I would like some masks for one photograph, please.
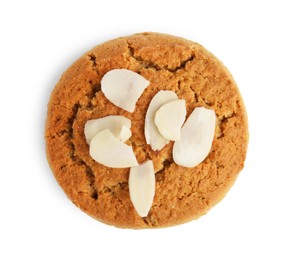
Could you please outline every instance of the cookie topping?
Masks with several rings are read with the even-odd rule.
[[[129,191],[131,200],[139,216],[146,217],[152,205],[153,200],[155,192],[155,177],[153,163],[150,159],[144,163],[138,166],[132,167],[130,170],[128,185],[129,183]]]
[[[125,125],[123,125],[120,132],[120,139],[122,142],[126,142],[131,136],[132,134],[130,130],[130,128],[129,128]]]
[[[186,115],[186,103],[184,99],[178,99],[176,92],[165,90],[160,90],[152,99],[147,110],[145,120],[145,137],[146,141],[154,151],[160,150],[171,141],[175,141],[173,148],[173,159],[176,164],[186,167],[195,167],[204,160],[210,151],[214,135],[216,118],[215,111],[204,108],[195,108],[183,126]],[[129,189],[130,197],[136,211],[140,217],[146,217],[151,207],[155,192],[155,177],[153,161],[149,160],[143,164],[139,165],[132,148],[124,143],[130,138],[132,134],[130,130],[131,124],[131,120],[123,116],[113,115],[87,121],[84,129],[86,140],[89,145],[90,156],[96,161],[106,166],[114,168],[126,168],[130,167],[129,182]],[[138,74],[125,69],[115,69],[105,74],[102,80],[102,90],[107,98],[116,105],[130,112],[134,111],[136,103],[144,90],[150,83]]]
[[[90,156],[96,161],[106,166],[114,168],[123,168],[130,167],[139,165],[137,161],[131,146],[127,145],[118,139],[112,134],[110,130],[106,129],[106,130],[101,131],[95,135],[92,139],[90,143]]]
[[[181,130],[181,128],[185,120],[186,115],[186,111],[185,100],[181,99],[179,100],[175,100],[167,103],[161,106],[156,113],[155,118],[155,123],[159,131],[166,139],[175,141],[180,140]]]
[[[169,143],[169,139],[165,138],[159,131],[155,123],[155,116],[158,109],[163,105],[171,101],[178,100],[178,97],[176,93],[172,91],[165,91],[161,90],[153,97],[150,103],[146,113],[145,122],[145,136],[147,144],[150,144],[152,149],[155,151],[157,150],[161,150],[165,145]]]
[[[186,115],[186,103],[184,99],[178,99],[176,92],[160,90],[152,99],[147,110],[145,120],[145,135],[146,141],[154,151],[162,149],[170,140],[175,141],[173,148],[173,159],[176,164],[186,167],[195,167],[204,160],[210,151],[214,135],[216,118],[215,111],[204,108],[195,108],[183,126]],[[131,120],[123,116],[112,115],[107,117],[87,121],[84,129],[86,140],[89,145],[90,156],[97,162],[109,167],[116,168],[126,168],[130,167],[129,182],[129,189],[130,197],[136,211],[140,217],[146,217],[151,207],[155,192],[155,177],[153,161],[149,160],[143,164],[139,165],[132,148],[124,143],[131,137]],[[141,76],[131,71],[118,69],[108,72],[104,77],[102,81],[103,90],[106,96],[115,104],[128,111],[132,112],[138,99],[149,82],[144,79],[140,78]],[[127,91],[119,90],[118,86],[122,84]]]
[[[90,144],[91,139],[99,132],[108,128],[115,137],[123,142],[127,141],[131,136],[131,132],[130,130],[131,124],[131,120],[123,116],[113,115],[109,116],[97,119],[93,119],[86,122],[84,130],[85,135],[87,143]]]
[[[115,69],[110,71],[105,74],[101,81],[101,87],[102,91],[108,100],[117,106],[127,111],[132,113],[138,100],[147,86],[149,85],[149,81],[140,75],[132,71],[125,69]]]
[[[201,107],[199,108],[195,108],[191,114],[186,121],[184,125],[181,130],[181,139],[175,142],[173,149],[173,158],[176,164],[186,167],[194,167],[201,163],[206,157],[209,154],[214,136],[216,121],[215,111]]]

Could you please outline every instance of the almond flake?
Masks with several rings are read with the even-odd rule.
[[[123,168],[130,167],[139,165],[137,161],[131,146],[129,146],[124,143],[116,138],[110,131],[111,130],[106,129],[98,133],[91,139],[90,146],[90,156],[97,162],[109,167],[116,168]]]
[[[110,71],[105,74],[101,81],[101,87],[102,91],[108,100],[117,106],[127,111],[132,113],[138,100],[147,86],[149,85],[149,81],[137,73],[126,69],[115,69]]]
[[[167,103],[160,107],[156,113],[155,118],[155,123],[159,131],[166,139],[175,141],[180,140],[181,130],[181,128],[185,120],[186,114],[186,109],[185,100],[181,99],[179,100],[175,100]]]
[[[129,176],[129,191],[131,200],[139,216],[146,217],[148,214],[152,205],[155,192],[155,176],[153,164],[152,160],[148,160],[148,161],[140,165],[131,168]]]
[[[150,144],[152,149],[155,151],[157,150],[161,150],[165,145],[169,143],[169,140],[162,136],[154,122],[156,113],[159,108],[163,105],[171,101],[179,99],[175,92],[171,91],[167,91],[161,90],[153,97],[150,103],[146,113],[145,122],[145,136],[147,144]]]
[[[91,139],[99,132],[105,130],[105,129],[109,129],[114,136],[118,139],[124,142],[128,140],[130,138],[131,134],[130,130],[131,124],[131,120],[123,116],[113,115],[109,116],[107,116],[102,118],[94,119],[87,121],[85,125],[84,131],[87,143],[90,144]],[[125,130],[123,130],[123,127],[125,127]],[[125,131],[125,133],[122,132]]]
[[[202,108],[195,108],[194,110],[188,118],[185,123],[181,130],[181,139],[175,142],[173,148],[173,158],[176,164],[186,167],[194,167],[201,163],[207,156],[209,154],[214,136],[216,121],[216,116],[214,111],[212,110],[201,107]]]

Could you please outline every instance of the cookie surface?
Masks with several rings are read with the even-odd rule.
[[[223,198],[236,179],[238,174],[244,165],[248,140],[248,131],[246,111],[241,97],[233,78],[221,62],[199,44],[173,36],[154,33],[142,33],[109,41],[94,48],[82,56],[63,74],[52,93],[49,103],[45,134],[47,155],[50,166],[59,184],[75,205],[94,218],[111,225],[124,228],[154,228],[176,225],[198,218]],[[172,156],[173,141],[160,150],[155,152],[146,143],[144,135],[144,123],[146,111],[152,98],[159,90],[174,90],[179,98],[185,99],[187,108],[187,118],[195,107],[204,107],[212,109],[216,112],[217,124],[211,151],[206,159],[195,168],[185,168],[174,163]],[[153,204],[147,217],[143,218],[139,217],[134,208],[129,196],[128,184],[129,168],[121,169],[113,169],[97,163],[90,157],[89,148],[84,135],[84,125],[88,120],[104,117],[110,115],[122,115],[132,120],[132,135],[128,143],[133,149],[139,164],[149,159],[153,160],[156,179],[156,189]],[[134,113],[129,113],[119,108],[106,99],[101,90],[100,82],[105,73],[116,68],[124,68],[137,72],[151,82],[138,101]]]

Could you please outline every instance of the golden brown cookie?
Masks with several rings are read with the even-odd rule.
[[[53,91],[49,102],[45,133],[47,157],[52,170],[58,182],[74,204],[91,216],[105,223],[124,228],[155,228],[176,225],[198,218],[223,198],[234,182],[244,165],[248,141],[248,129],[246,111],[238,89],[231,75],[221,62],[199,44],[178,37],[156,33],[142,33],[109,41],[97,46],[82,56],[64,73]],[[144,135],[144,123],[146,111],[152,98],[160,90],[174,90],[180,98],[185,99],[187,107],[187,116],[197,107],[201,106],[215,110],[217,118],[217,125],[211,150],[207,158],[196,167],[187,168],[174,164],[172,156],[173,141],[159,151],[154,151],[146,143]],[[138,216],[129,197],[128,182],[129,168],[119,169],[110,168],[97,163],[90,157],[89,148],[84,135],[84,125],[89,120],[103,117],[108,115],[122,115],[132,120],[132,135],[128,143],[131,145],[139,163],[144,162],[149,159],[153,160],[156,179],[156,189],[153,204],[147,217],[143,218]],[[138,101],[134,113],[129,113],[112,104],[102,93],[100,82],[105,73],[115,68],[124,68],[137,72],[151,82]]]

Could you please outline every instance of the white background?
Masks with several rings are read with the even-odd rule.
[[[0,259],[273,259],[298,259],[298,215],[297,211],[298,187],[297,181],[298,141],[297,113],[298,63],[298,9],[293,1],[154,1],[117,1],[110,0],[102,1],[8,1],[0,0],[0,7],[0,88],[1,155],[0,204]],[[46,108],[50,93],[64,70],[81,55],[94,46],[109,39],[144,31],[156,31],[184,37],[200,43],[222,60],[232,73],[238,84],[248,111],[250,131],[250,142],[245,168],[226,198],[201,219],[183,225],[159,230],[122,230],[97,222],[75,207],[66,197],[56,182],[47,164],[43,137]]]

